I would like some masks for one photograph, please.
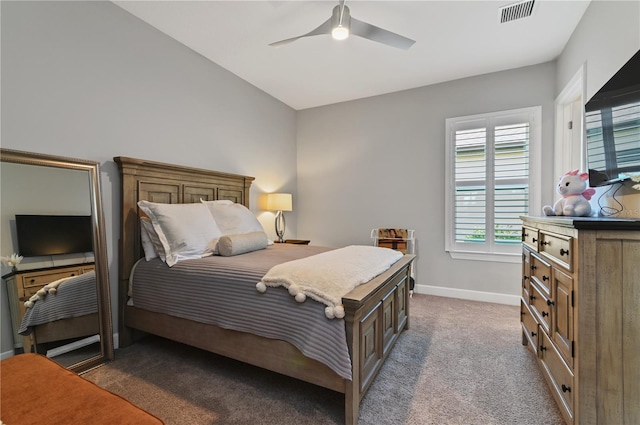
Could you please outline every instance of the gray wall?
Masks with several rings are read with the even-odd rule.
[[[2,147],[99,161],[102,166],[102,185],[107,233],[113,316],[117,326],[116,306],[119,217],[119,179],[113,156],[126,156],[248,175],[256,177],[250,203],[272,238],[274,213],[260,211],[257,207],[261,192],[279,190],[296,193],[295,111],[151,27],[109,2],[11,2],[1,1],[2,114],[1,137]],[[0,354],[12,349],[5,289],[2,285],[2,332]],[[295,237],[296,222],[294,214],[287,214],[287,236]]]
[[[558,60],[557,83],[558,94],[581,66],[586,65],[586,100],[590,99],[628,59],[640,49],[640,1],[611,1],[593,0],[576,28]]]
[[[445,125],[445,118],[542,105],[542,125],[543,185],[551,185],[548,168],[552,162],[553,106],[555,91],[555,62],[474,77],[397,93],[301,111],[298,115],[298,190],[300,202],[298,232],[301,237],[328,244],[371,243],[370,230],[379,227],[397,227],[415,229],[418,253],[416,282],[421,293],[426,286],[514,295],[519,295],[519,278],[521,265],[517,264],[454,260],[444,251]],[[542,203],[552,202],[548,195]]]

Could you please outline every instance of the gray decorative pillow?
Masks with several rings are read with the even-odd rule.
[[[218,242],[218,251],[221,256],[232,256],[254,251],[264,249],[268,246],[268,239],[266,233],[262,232],[252,232],[249,233],[221,236]]]

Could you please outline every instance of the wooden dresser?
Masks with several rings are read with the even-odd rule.
[[[521,217],[523,222],[522,239],[523,244],[521,318],[524,345],[528,345],[536,356],[540,367],[554,397],[568,424],[640,424],[640,220],[608,219],[580,217]]]
[[[29,336],[23,336],[18,333],[19,328],[26,310],[24,303],[26,301],[40,289],[47,284],[62,278],[76,276],[95,269],[95,263],[84,263],[82,264],[21,271],[13,272],[3,277],[7,285],[8,298],[11,315],[11,321],[14,338],[14,350],[17,354],[24,350],[28,352],[31,345],[31,340]]]

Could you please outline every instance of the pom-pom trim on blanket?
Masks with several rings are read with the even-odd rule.
[[[47,294],[53,294],[57,293],[58,287],[63,283],[72,277],[66,277],[49,283],[40,289],[26,301],[25,300],[24,305],[27,309],[32,308],[35,302],[40,300],[44,300]]]
[[[309,297],[326,305],[325,312],[326,317],[330,319],[342,319],[345,315],[344,307],[341,302],[343,296],[359,285],[367,282],[385,271],[403,256],[402,252],[380,247],[354,245],[279,264],[271,268],[256,285],[256,290],[261,293],[265,293],[269,286],[274,287],[284,286],[296,301],[302,303]]]

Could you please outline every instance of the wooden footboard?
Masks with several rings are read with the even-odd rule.
[[[388,270],[366,284],[360,285],[343,298],[347,343],[351,356],[353,380],[345,380],[325,365],[306,357],[294,346],[286,342],[221,328],[144,310],[126,305],[130,272],[135,262],[142,256],[137,205],[138,200],[172,203],[198,202],[200,198],[207,200],[228,199],[248,206],[249,190],[253,178],[121,157],[116,157],[122,179],[122,215],[120,247],[119,334],[121,348],[132,343],[134,329],[157,335],[248,363],[345,394],[345,424],[356,425],[358,418],[360,401],[371,384],[401,332],[409,327],[409,285],[410,269],[414,256],[407,254]]]

